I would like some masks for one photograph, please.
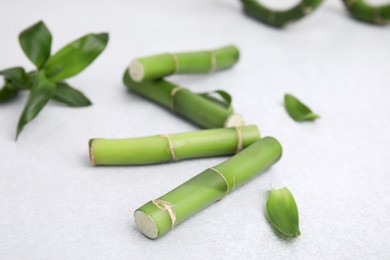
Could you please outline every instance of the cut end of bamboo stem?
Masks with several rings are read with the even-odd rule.
[[[149,238],[153,239],[157,238],[158,234],[158,229],[156,223],[153,218],[142,211],[137,210],[134,214],[135,222],[137,226],[143,234]]]
[[[96,166],[96,162],[93,149],[94,149],[95,143],[96,143],[96,139],[90,139],[89,142],[89,153],[90,159],[92,166]]]
[[[237,127],[245,125],[245,122],[241,115],[237,113],[233,113],[226,119],[224,127]]]
[[[143,80],[144,76],[144,67],[140,61],[136,59],[134,59],[130,64],[129,69],[129,73],[132,79],[136,82],[140,82]]]

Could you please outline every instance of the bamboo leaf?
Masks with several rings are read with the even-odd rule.
[[[312,112],[311,109],[304,104],[296,98],[290,94],[285,94],[284,101],[285,108],[287,112],[290,116],[292,118],[296,121],[313,121],[320,117],[320,116]]]
[[[293,196],[289,190],[286,187],[281,189],[271,189],[266,205],[267,215],[270,221],[275,228],[284,234],[288,236],[300,236],[299,223],[299,218],[297,206]]]
[[[22,67],[13,67],[15,68],[11,68],[0,71],[0,75],[4,76],[5,80],[11,83],[10,88],[14,87],[17,89],[23,89],[28,88],[29,82],[28,77],[25,71]]]
[[[42,21],[38,22],[20,33],[19,37],[19,41],[22,48],[27,57],[35,64],[38,69],[41,68],[49,57],[50,56],[51,48],[52,37],[50,32],[46,26]]]
[[[33,86],[29,97],[21,116],[18,123],[16,136],[16,140],[26,124],[32,121],[38,114],[50,99],[55,91],[55,83],[47,78],[44,71],[39,71],[34,80]]]
[[[104,33],[99,34],[88,34],[82,37],[67,45],[56,53],[51,57],[49,59],[45,65],[44,68],[48,77],[53,80],[58,81],[74,76],[79,73],[86,68],[89,64],[93,62],[105,48],[109,39],[108,34]]]
[[[88,106],[92,104],[90,100],[81,92],[78,90],[71,87],[71,86],[64,82],[57,82],[56,85],[56,89],[52,98],[52,99],[65,104],[71,107],[83,107]]]
[[[231,109],[232,105],[231,107],[232,98],[230,94],[222,90],[216,90],[216,91],[205,93],[201,93],[200,95],[205,98],[224,107],[228,109]]]
[[[18,92],[18,91],[8,87],[7,83],[5,86],[0,89],[0,103],[4,103],[9,101],[16,97]]]

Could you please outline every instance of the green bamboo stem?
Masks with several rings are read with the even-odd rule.
[[[207,51],[202,51],[178,53],[166,53],[145,57],[134,59],[129,66],[129,72],[132,79],[136,82],[143,82],[162,78],[171,75],[176,74],[205,73],[225,69],[233,66],[239,60],[239,52],[236,46],[231,45],[224,47]]]
[[[301,19],[310,14],[324,1],[322,0],[303,0],[292,8],[285,10],[274,10],[267,7],[260,3],[256,0],[241,0],[244,8],[244,12],[249,16],[266,24],[271,26],[280,28],[285,26],[291,23]]]
[[[347,9],[350,13],[355,19],[363,21],[369,23],[381,25],[390,24],[390,4],[382,5],[378,6],[374,6],[368,3],[364,0],[342,0]]]
[[[267,169],[277,162],[281,156],[282,152],[282,148],[279,142],[275,139],[271,137],[266,137],[257,141],[250,146],[234,156],[222,163],[206,170],[159,198],[151,201],[142,206],[135,211],[134,216],[136,224],[142,233],[146,236],[153,239],[160,237],[177,225],[201,210],[221,199],[230,192],[244,184],[263,171]]]
[[[243,149],[259,139],[260,135],[258,128],[253,125],[234,128],[225,128],[205,130],[176,134],[123,139],[103,139],[99,138],[91,139],[89,143],[90,158],[92,165],[139,165],[159,163],[195,158],[229,155],[239,152]]]
[[[185,88],[181,88],[174,84],[167,81],[162,80],[150,82],[136,83],[130,78],[128,70],[126,69],[123,80],[125,84],[131,91],[151,100],[187,119],[205,128],[215,128],[240,126],[245,125],[241,115],[234,113],[234,112],[230,105],[226,106],[214,101],[199,94],[196,94]]]

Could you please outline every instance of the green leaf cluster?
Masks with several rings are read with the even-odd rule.
[[[51,56],[52,35],[44,23],[41,21],[22,31],[19,36],[19,42],[23,51],[28,58],[36,67],[35,71],[26,72],[22,67],[14,67],[0,71],[0,76],[4,76],[4,85],[0,90],[0,103],[9,102],[17,96],[18,92],[28,90],[30,94],[21,116],[17,127],[16,140],[26,124],[32,121],[40,112],[49,100],[54,100],[71,107],[84,107],[92,104],[88,98],[81,92],[68,84],[64,80],[79,74],[99,56],[105,48],[108,42],[109,37],[107,33],[94,34],[90,33],[68,44]]]

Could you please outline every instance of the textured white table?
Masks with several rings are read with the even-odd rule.
[[[13,139],[17,122],[27,97],[23,95],[14,102],[0,107],[0,259],[267,259],[271,258],[376,259],[390,258],[390,166],[390,27],[382,28],[356,22],[348,17],[339,1],[327,1],[314,15],[284,31],[271,29],[242,15],[239,1],[234,0],[104,1],[28,1],[2,0],[0,4],[0,69],[17,65],[33,68],[18,46],[17,35],[21,30],[40,19],[45,21],[54,36],[53,50],[88,32],[110,31],[110,42],[108,47],[92,66],[69,82],[83,90],[94,103],[90,108],[72,109],[51,102],[33,123],[27,126],[16,144]],[[218,47],[230,43],[238,45],[242,53],[240,62],[234,69],[207,76],[179,76],[171,79],[196,91],[209,91],[222,88],[233,94],[235,109],[243,114],[248,123],[258,125],[264,135],[273,135],[280,140],[284,148],[283,158],[276,166],[229,196],[180,225],[161,239],[154,241],[147,239],[136,230],[132,214],[138,206],[165,193],[206,168],[221,162],[224,158],[214,158],[143,167],[90,167],[86,142],[92,137],[130,137],[195,130],[193,126],[155,105],[127,92],[121,83],[122,72],[133,57],[166,51],[194,50]],[[270,184],[274,186],[287,185],[293,193],[299,206],[302,234],[298,239],[288,240],[279,238],[268,224],[263,210]],[[289,118],[282,105],[284,92],[290,92],[300,98],[323,117],[316,122],[299,124]]]

